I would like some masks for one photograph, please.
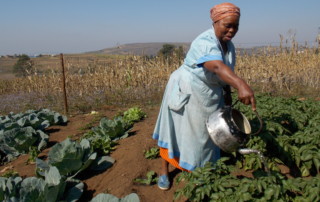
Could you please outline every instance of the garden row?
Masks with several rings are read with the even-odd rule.
[[[46,147],[49,140],[49,136],[43,131],[51,125],[59,125],[67,123],[67,117],[55,112],[48,109],[42,109],[40,110],[29,110],[24,113],[19,113],[17,114],[11,113],[5,116],[0,116],[0,147],[1,163],[3,163],[11,161],[20,155],[27,153],[35,149],[40,151]]]
[[[264,128],[259,134],[251,137],[246,147],[258,150],[267,158],[265,164],[260,155],[254,154],[242,155],[238,153],[226,154],[214,165],[208,164],[203,168],[198,168],[191,173],[184,173],[179,177],[178,182],[183,179],[187,182],[184,187],[176,191],[175,196],[177,198],[184,196],[188,198],[192,201],[320,201],[320,155],[319,151],[320,145],[320,102],[313,101],[305,99],[272,97],[268,95],[257,95],[257,109],[264,123]],[[253,132],[258,130],[259,126],[259,121],[256,116],[248,106],[239,103],[234,106],[246,115],[250,122],[253,128]],[[236,176],[232,173],[240,168],[252,174],[252,177]],[[285,173],[280,170],[280,166],[290,169],[289,173]]]
[[[139,108],[135,107],[129,109],[122,114],[110,119],[105,117],[100,120],[100,124],[87,132],[83,136],[80,140],[72,140],[69,138],[61,142],[56,144],[51,148],[45,161],[36,157],[36,173],[37,177],[30,177],[23,179],[18,176],[0,177],[0,201],[78,201],[83,193],[84,185],[77,177],[77,175],[84,170],[103,171],[112,166],[115,160],[106,155],[113,151],[118,140],[129,136],[129,132],[135,122],[140,120],[146,116]],[[44,129],[53,124],[65,124],[67,118],[49,110],[42,110],[38,111],[29,111],[23,114],[16,115],[12,114],[1,118],[1,136],[3,140],[1,143],[1,152],[11,151],[6,156],[6,160],[12,160],[20,154],[28,152],[28,148],[35,147],[40,151],[45,148],[48,141],[48,135],[44,133]],[[100,194],[91,200],[93,201],[116,200],[117,198],[109,194]],[[120,200],[125,201],[139,201],[139,197],[135,194],[131,194]],[[54,116],[42,116],[44,111]],[[20,149],[23,145],[24,150]]]

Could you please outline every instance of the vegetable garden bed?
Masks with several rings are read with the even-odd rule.
[[[230,154],[224,154],[220,162],[215,165],[208,165],[191,173],[179,173],[171,167],[170,179],[174,181],[170,190],[166,192],[160,191],[151,179],[150,185],[138,184],[134,182],[137,178],[145,177],[151,171],[159,172],[160,166],[160,159],[145,159],[146,149],[154,153],[156,144],[151,138],[159,107],[145,107],[148,116],[144,121],[136,123],[131,131],[131,136],[118,141],[118,145],[108,144],[107,140],[94,143],[97,147],[92,153],[87,153],[86,158],[91,159],[93,152],[98,156],[109,155],[116,161],[107,171],[96,172],[82,171],[77,174],[78,171],[66,172],[79,178],[81,182],[71,184],[67,189],[80,190],[83,182],[82,201],[89,201],[101,193],[108,193],[119,199],[127,197],[132,193],[136,193],[140,201],[172,201],[175,196],[178,201],[185,201],[187,197],[192,201],[228,201],[232,200],[245,201],[319,201],[320,189],[319,164],[320,110],[320,103],[315,101],[292,98],[282,98],[265,95],[258,95],[257,100],[258,111],[264,122],[264,129],[259,135],[252,137],[246,146],[261,151],[265,157],[270,173],[265,172],[264,164],[256,154],[242,155],[236,153]],[[106,131],[102,132],[99,127],[110,121],[105,120],[99,125],[95,124],[87,131],[72,137],[91,139],[90,146],[93,141],[93,134],[103,135]],[[249,118],[254,131],[260,124],[250,108],[241,104],[235,106]],[[47,176],[57,175],[56,171],[52,168],[47,171]],[[58,127],[62,130],[76,123],[70,120],[70,125]],[[74,143],[78,149],[88,144],[83,144]],[[115,150],[107,152],[102,148],[114,148]],[[116,119],[107,119],[114,120],[107,124],[117,123]],[[78,118],[76,122],[80,123],[83,118]],[[24,179],[32,176],[25,176],[19,172]],[[184,179],[182,183],[176,184],[175,182]],[[79,125],[85,126],[89,120]],[[17,159],[27,158],[23,155]],[[46,179],[46,175],[39,179]],[[118,110],[113,109],[113,114]],[[42,159],[48,163],[48,159]],[[102,120],[100,116],[98,123]],[[54,183],[48,179],[47,182]],[[113,197],[108,195],[102,197]],[[131,196],[136,198],[136,194]]]

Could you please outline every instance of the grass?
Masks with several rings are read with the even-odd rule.
[[[183,63],[174,56],[168,61],[158,57],[151,59],[139,56],[120,56],[97,54],[65,55],[64,60],[66,72],[66,84],[69,109],[72,113],[87,112],[95,110],[104,105],[123,105],[132,104],[136,105],[157,104],[161,102],[164,89],[170,74]],[[317,48],[306,48],[299,52],[296,47],[286,48],[280,47],[261,48],[253,54],[238,54],[236,69],[236,73],[247,81],[258,92],[269,93],[273,95],[320,97],[320,55]],[[63,112],[62,76],[60,58],[46,56],[33,59],[38,73],[22,78],[9,79],[0,81],[0,100],[2,104],[0,108],[1,113],[20,112],[32,108],[49,108],[59,112]],[[1,63],[1,57],[0,64],[6,64],[5,68],[8,69],[9,62]]]

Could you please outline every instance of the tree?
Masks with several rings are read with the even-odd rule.
[[[158,55],[162,56],[166,59],[168,59],[173,55],[175,48],[175,46],[171,44],[164,44],[162,48],[159,50]]]
[[[18,56],[18,60],[17,61],[13,67],[13,73],[17,76],[21,76],[23,77],[28,75],[34,73],[34,64],[30,57],[24,54]]]

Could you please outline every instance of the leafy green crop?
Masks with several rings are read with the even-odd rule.
[[[150,185],[157,182],[159,180],[156,178],[157,174],[153,171],[149,171],[146,175],[146,179],[142,178],[138,178],[134,179],[134,182],[146,185]]]
[[[81,196],[83,191],[84,185],[82,182],[65,180],[60,174],[56,167],[51,167],[44,175],[44,179],[35,177],[30,177],[23,179],[20,177],[10,177],[8,178],[0,177],[0,201],[19,201],[23,202],[32,201],[48,202],[63,201],[77,201]]]
[[[133,108],[129,108],[128,110],[123,113],[123,117],[124,121],[130,125],[132,125],[136,122],[141,120],[146,117],[146,113],[142,111],[139,107],[131,107]]]
[[[105,202],[109,201],[116,202],[140,202],[140,200],[137,194],[133,193],[132,193],[128,195],[123,198],[120,199],[110,194],[106,194],[102,193],[100,194],[99,194],[92,199],[91,202]]]
[[[35,163],[36,161],[37,156],[38,158],[39,152],[36,147],[30,147],[29,150],[29,157],[26,163],[28,164],[31,163]]]
[[[114,150],[117,144],[116,142],[111,140],[111,138],[107,135],[103,133],[103,130],[99,131],[98,129],[92,129],[92,130],[88,132],[82,136],[82,140],[83,138],[87,139],[90,143],[92,150],[97,152],[97,153],[102,155],[106,155],[110,154],[110,152]]]
[[[51,125],[65,124],[67,122],[67,118],[56,112],[52,111],[48,109],[43,109],[39,110],[29,110],[24,113],[15,114],[11,113],[6,116],[0,116],[0,145],[1,161],[4,162],[10,161],[14,159],[21,154],[25,154],[29,151],[29,147],[37,147],[38,151],[40,151],[46,147],[49,137],[44,131],[48,127]]]
[[[316,123],[320,123],[320,102],[317,102],[309,100],[300,101],[295,98],[288,98],[274,97],[263,95],[257,95],[257,109],[264,122],[264,128],[260,134],[256,136],[252,136],[246,147],[259,150],[268,157],[268,167],[272,170],[278,170],[277,164],[284,164],[297,171],[292,175],[299,176],[306,176],[315,175],[319,172],[320,166],[320,155],[318,151],[320,146],[320,126]],[[247,170],[255,170],[263,167],[257,155],[239,156],[236,157],[238,166]],[[254,132],[259,126],[259,122],[250,108],[242,104],[239,103],[235,106],[248,117],[252,125]]]
[[[114,150],[117,143],[116,142],[117,140],[128,137],[129,133],[128,135],[129,130],[126,130],[126,129],[121,117],[116,117],[116,118],[112,120],[105,118],[101,118],[99,126],[93,127],[90,131],[83,135],[82,139],[83,138],[87,139],[90,143],[92,149],[100,154],[104,155],[108,154],[113,150]]]
[[[5,172],[0,176],[3,177],[7,178],[12,177],[18,177],[19,175],[19,173],[13,170],[9,170]]]
[[[67,117],[60,114],[60,113],[52,111],[48,109],[41,109],[39,110],[29,110],[23,113],[19,113],[17,114],[11,113],[6,116],[0,116],[0,130],[4,130],[5,131],[13,128],[22,127],[26,127],[30,126],[36,130],[43,130],[49,126],[52,125],[58,125],[65,124],[67,121]]]
[[[212,164],[208,163],[202,168],[198,168],[194,171],[190,173],[186,172],[179,176],[177,181],[178,183],[183,180],[187,181],[186,185],[182,188],[177,190],[175,193],[175,199],[179,199],[181,196],[185,196],[191,201],[270,201],[302,201],[318,201],[320,198],[320,176],[311,179],[305,178],[299,178],[287,179],[279,173],[273,172],[269,175],[263,171],[258,171],[254,172],[254,178],[239,178],[231,174],[234,167],[226,164],[227,158],[221,158],[213,167]]]
[[[0,132],[0,150],[6,156],[1,156],[2,161],[10,161],[14,159],[21,154],[24,154],[28,152],[30,147],[37,144],[37,148],[40,152],[40,150],[46,147],[49,137],[49,136],[42,131],[33,129],[31,126],[27,126],[29,127],[18,128],[14,128],[3,132]]]
[[[113,119],[109,119],[105,117],[101,119],[98,126],[91,128],[91,130],[84,134],[82,138],[86,139],[90,142],[91,148],[99,154],[104,155],[108,154],[115,149],[118,140],[125,138],[129,136],[129,132],[133,126],[134,123],[140,120],[146,116],[144,112],[140,109],[135,107],[136,108],[131,108],[124,112],[124,116],[119,115],[114,117]]]
[[[12,178],[0,178],[0,200],[7,201],[75,201],[79,199],[82,193],[83,183],[78,183],[78,180],[74,179],[80,172],[86,169],[97,170],[104,170],[112,166],[115,160],[108,156],[100,156],[97,150],[101,151],[105,154],[109,153],[115,146],[117,141],[128,136],[133,123],[146,116],[140,109],[133,109],[124,113],[124,116],[118,116],[111,120],[103,117],[100,121],[99,126],[94,127],[87,133],[83,137],[80,142],[72,140],[68,138],[62,142],[55,144],[49,151],[47,160],[36,159],[36,173],[40,178],[33,177],[22,180],[20,177]],[[45,147],[48,136],[42,130],[53,124],[61,124],[66,123],[66,118],[57,113],[46,110],[40,111],[35,111],[31,110],[23,114],[16,115],[12,113],[4,117],[0,117],[0,146],[0,150],[7,154],[14,156],[18,156],[22,152],[30,151],[30,157],[35,158],[40,150]],[[120,199],[108,194],[103,194],[98,196],[92,201],[102,201],[109,200],[120,201],[139,201],[139,197],[135,194],[132,194]],[[38,151],[34,149],[36,144]]]
[[[144,151],[144,155],[146,159],[155,159],[159,157],[160,156],[160,152],[159,147],[152,147],[154,148],[150,148],[149,150]]]
[[[73,141],[68,138],[60,143],[55,144],[50,150],[48,154],[48,161],[46,162],[39,159],[36,160],[37,170],[37,174],[43,177],[45,172],[52,167],[57,167],[61,175],[66,176],[70,176],[69,178],[75,177],[77,174],[93,165],[95,170],[100,170],[98,169],[104,170],[108,168],[113,164],[114,160],[110,158],[109,159],[102,157],[97,157],[97,153],[91,151],[90,144],[88,140],[84,139],[83,138],[81,142]]]
[[[186,183],[185,187],[176,191],[175,196],[177,198],[183,196],[187,197],[190,201],[299,201],[320,201],[320,155],[319,151],[320,143],[320,102],[309,100],[299,100],[295,98],[289,98],[273,97],[266,95],[257,95],[257,110],[263,121],[263,129],[258,135],[252,136],[245,147],[258,150],[266,157],[266,165],[268,170],[271,170],[270,174],[266,173],[263,159],[256,154],[242,155],[236,152],[229,154],[223,154],[229,158],[229,161],[223,157],[214,165],[209,164],[190,173],[184,173],[178,178],[178,182],[184,179]],[[253,112],[250,106],[246,106],[238,102],[235,107],[245,114],[245,116],[249,119],[253,132],[257,131],[259,127],[259,120]],[[234,176],[231,171],[235,168],[253,172],[253,178],[248,178],[241,176]],[[293,178],[288,179],[287,175],[280,173],[279,164],[290,169],[289,173]]]

